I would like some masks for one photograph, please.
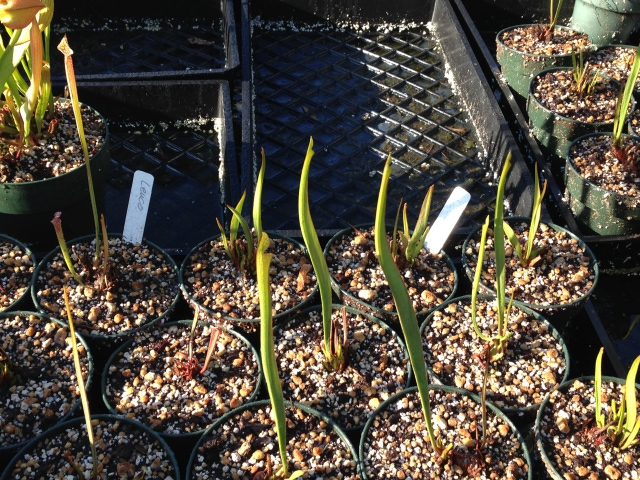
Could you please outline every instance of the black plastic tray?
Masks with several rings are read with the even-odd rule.
[[[543,175],[549,182],[548,195],[545,203],[555,222],[566,227],[584,239],[596,256],[603,274],[592,298],[585,307],[585,320],[590,322],[606,352],[617,375],[624,376],[633,360],[640,352],[640,325],[629,331],[640,308],[636,299],[640,276],[640,235],[600,236],[581,231],[564,199],[562,171],[557,162],[544,156],[528,127],[523,105],[518,102],[501,76],[499,67],[495,59],[495,36],[498,31],[510,25],[546,20],[534,6],[521,5],[515,18],[512,11],[495,8],[490,15],[483,14],[488,7],[485,2],[453,0],[453,4],[489,83],[526,159],[532,167],[535,162],[540,166]],[[592,345],[592,355],[596,354],[598,345]]]
[[[419,181],[411,181],[413,170],[401,170],[392,181],[402,185],[391,194],[390,206],[402,197],[417,208],[430,182],[436,181],[439,198],[431,207],[434,217],[454,185],[461,185],[470,190],[475,201],[460,221],[446,247],[454,259],[459,259],[459,248],[467,233],[492,210],[495,200],[495,183],[507,152],[513,152],[514,166],[507,187],[507,202],[511,214],[530,215],[533,187],[531,155],[526,149],[520,150],[522,132],[511,118],[506,118],[492,76],[485,70],[483,53],[467,24],[468,16],[459,21],[459,10],[465,8],[457,1],[439,0],[427,2],[407,1],[390,6],[376,2],[354,5],[347,2],[338,6],[329,1],[286,0],[268,3],[244,0],[241,9],[242,94],[243,102],[241,168],[242,189],[251,189],[260,149],[265,148],[268,160],[264,202],[267,212],[262,218],[267,228],[295,236],[300,236],[296,209],[297,181],[310,134],[314,136],[316,152],[310,182],[313,220],[321,233],[328,236],[349,225],[372,223],[381,165],[385,155],[375,148],[375,141],[390,140],[401,144],[399,152],[406,152],[413,143],[400,141],[392,134],[405,126],[394,114],[413,100],[409,95],[397,105],[387,105],[376,90],[366,98],[369,87],[407,67],[417,58],[425,66],[419,77],[435,71],[445,73],[435,79],[439,85],[451,88],[447,101],[459,106],[460,113],[447,118],[444,123],[460,121],[471,127],[470,136],[477,144],[477,153],[461,164],[482,175],[477,177],[464,169],[433,178],[422,176]],[[573,319],[566,332],[572,357],[572,375],[591,374],[599,342],[601,325],[593,306],[589,301],[586,309]],[[370,135],[375,138],[358,150],[334,155],[344,142],[350,146],[358,132],[375,124],[394,121],[395,129]],[[344,76],[355,77],[353,88],[340,102],[348,108],[334,119],[307,129],[308,117],[323,118],[344,86]],[[622,362],[608,340],[608,351],[612,361],[604,363],[605,372],[621,371]],[[322,135],[343,124],[352,128],[335,142],[325,142]],[[544,213],[546,221],[558,218],[557,206],[550,200]],[[414,80],[410,75],[382,92],[393,92]],[[428,36],[415,44],[406,40],[425,31],[427,22],[431,26]],[[265,22],[276,22],[264,35],[258,27]],[[355,174],[345,173],[348,168],[360,168],[365,161],[373,161]],[[328,74],[340,68],[342,77],[336,78]],[[282,122],[273,114],[280,111],[286,114]],[[277,102],[288,95],[297,97],[292,101]],[[253,21],[253,37],[249,36],[251,18],[260,18]],[[355,193],[346,203],[342,196]],[[315,94],[326,99],[313,102]],[[366,108],[357,103],[363,96]]]
[[[111,136],[110,151],[113,167],[107,186],[107,202],[106,217],[110,231],[119,232],[123,229],[133,173],[138,169],[154,175],[154,184],[144,236],[175,255],[184,255],[199,242],[217,233],[216,218],[224,219],[223,203],[228,199],[232,202],[238,198],[239,184],[231,113],[229,83],[223,80],[175,80],[171,81],[98,82],[79,84],[79,96],[83,102],[93,106],[107,119]],[[213,128],[216,121],[220,128]]]
[[[53,81],[64,80],[62,55],[57,51],[56,47],[62,35],[66,34],[74,53],[73,59],[78,80],[127,80],[198,77],[217,78],[226,77],[239,66],[239,57],[233,4],[233,0],[192,0],[181,5],[169,0],[143,0],[137,1],[117,0],[109,2],[80,2],[73,0],[57,0],[52,27],[51,57]]]
[[[401,2],[391,9],[376,2],[338,7],[332,2],[288,1],[242,3],[242,40],[243,86],[253,94],[244,96],[253,102],[243,108],[242,188],[251,189],[260,150],[264,147],[268,160],[263,204],[265,228],[297,236],[299,231],[297,212],[297,184],[309,138],[313,136],[316,152],[310,176],[314,221],[319,231],[329,235],[349,225],[373,222],[381,169],[388,153],[392,153],[396,169],[389,205],[397,205],[401,198],[410,205],[410,215],[415,215],[430,184],[437,184],[432,209],[434,219],[455,186],[463,186],[472,193],[472,201],[456,231],[466,232],[482,220],[495,200],[493,182],[508,151],[513,151],[515,164],[507,190],[508,201],[515,214],[526,214],[530,210],[533,180],[462,30],[447,0]]]

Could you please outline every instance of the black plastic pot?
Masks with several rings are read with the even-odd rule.
[[[561,348],[565,366],[563,377],[556,380],[556,385],[560,385],[569,378],[570,366],[570,355],[566,343],[559,332],[542,314],[519,304],[516,308],[526,315],[528,319],[532,319],[544,325]],[[523,405],[508,405],[502,398],[503,404],[495,406],[519,424],[525,419],[532,420],[541,404],[540,402]],[[434,320],[434,314],[438,311],[448,311],[447,307],[455,303],[459,303],[471,305],[471,295],[467,295],[452,299],[439,307],[426,318],[420,328],[423,345],[427,356],[430,349],[425,334],[425,330]],[[434,357],[432,362],[427,361],[427,368],[434,384],[444,384],[442,380],[434,370],[434,363],[439,359]],[[473,335],[475,342],[475,348],[473,343],[469,343],[466,347],[480,352],[484,342]],[[495,301],[495,295],[479,295],[477,299],[488,302]],[[468,350],[469,361],[480,361],[470,358],[474,355]],[[539,379],[532,379],[533,382],[547,382],[547,380]],[[529,356],[531,352],[523,351],[524,359]],[[460,370],[455,371],[465,371],[464,365],[459,365]],[[461,329],[457,331],[461,335],[466,332]],[[509,332],[515,330],[511,327],[507,327]],[[447,368],[452,365],[448,364],[443,367]],[[497,363],[505,361],[501,358]],[[480,387],[481,383],[473,386]],[[452,388],[456,385],[447,385]],[[527,376],[527,371],[522,373]],[[488,397],[489,402],[493,400]],[[498,394],[502,393],[502,389]]]
[[[420,416],[419,422],[423,425],[422,411],[416,387],[412,387],[391,397],[382,404],[366,424],[360,441],[359,450],[360,460],[362,464],[362,479],[367,480],[373,480],[379,478],[392,478],[378,476],[378,465],[369,461],[367,456],[370,452],[374,452],[378,445],[370,440],[370,432],[384,424],[385,417],[397,415],[404,416],[411,414]],[[527,473],[519,478],[533,479],[533,463],[523,437],[506,415],[490,403],[487,403],[488,416],[497,416],[509,429],[509,434],[511,438],[515,437],[520,446],[518,453],[526,463]],[[429,389],[432,394],[450,395],[455,398],[460,397],[469,399],[477,405],[477,415],[475,421],[479,422],[481,417],[480,410],[481,401],[479,397],[464,390],[438,385],[430,385]],[[420,438],[415,440],[406,450],[405,455],[410,456],[412,452],[429,442],[426,431],[422,431],[418,434]],[[434,428],[441,440],[446,433],[448,428],[456,432],[457,441],[463,441],[457,429],[448,426],[441,420]],[[407,440],[407,431],[395,431],[400,438],[395,442],[400,443]],[[476,475],[466,475],[457,472],[455,478],[476,478]],[[403,472],[407,477],[415,475],[417,466],[413,466],[409,472]],[[385,433],[385,438],[392,442],[393,429],[390,425],[391,431]],[[502,441],[493,442],[493,449],[499,449]],[[461,412],[461,405],[455,405],[451,407]],[[473,449],[467,449],[464,453],[473,454]],[[434,415],[434,403],[432,398],[432,419]],[[383,466],[389,462],[396,461],[396,458],[390,458]],[[445,439],[443,443],[448,446],[450,440]],[[453,449],[460,449],[460,445],[453,445]],[[409,400],[407,396],[416,397]],[[462,457],[469,458],[462,453]],[[494,468],[493,465],[485,468]],[[405,478],[397,476],[393,478]],[[452,421],[456,423],[452,416]]]
[[[9,298],[13,298],[12,303],[0,305],[0,311],[16,310],[21,308],[30,295],[30,282],[31,276],[36,265],[36,258],[33,252],[22,242],[12,237],[0,233],[0,244],[6,243],[19,249],[22,255],[20,256],[9,254],[0,261],[4,266],[1,270],[5,273],[0,276],[0,286],[2,286]],[[29,280],[23,287],[19,281],[15,280],[16,275]],[[23,292],[17,296],[12,294],[13,290],[23,288]]]
[[[238,329],[250,335],[252,342],[257,342],[257,335],[260,325],[260,319],[258,303],[254,303],[255,310],[252,316],[243,318],[226,312],[223,308],[215,309],[215,303],[208,302],[212,299],[208,297],[203,300],[195,295],[186,275],[186,268],[193,266],[195,270],[199,268],[194,262],[195,255],[210,243],[220,239],[220,234],[204,240],[194,247],[185,257],[179,271],[180,288],[182,295],[191,307],[198,310],[201,319],[206,321],[220,324],[231,328]],[[318,289],[317,284],[308,296],[291,306],[273,315],[274,324],[287,318],[300,309],[310,304],[313,300]],[[303,253],[307,251],[305,246],[297,240],[283,235],[269,232],[270,238],[283,240],[283,244],[290,244]],[[213,256],[209,262],[210,271],[218,267]],[[222,293],[234,290],[233,284],[220,289]],[[222,248],[216,253],[221,256],[227,256]],[[236,268],[235,275],[240,277],[244,274]],[[204,274],[212,273],[205,269]],[[234,282],[230,277],[229,281]],[[272,282],[277,281],[272,278]]]
[[[252,438],[257,446],[252,452],[259,451],[263,453],[262,458],[271,455],[277,457],[278,453],[277,439],[275,435],[265,437],[261,434],[267,425],[261,425],[245,428],[240,427],[247,424],[255,413],[271,406],[268,399],[247,404],[226,414],[206,431],[196,445],[190,457],[185,479],[206,478],[208,465],[214,463],[218,467],[226,458],[216,458],[206,454],[208,450],[228,441],[236,448],[230,455],[239,456],[236,450],[246,450],[242,445],[248,445]],[[351,458],[340,458],[341,469],[345,479],[355,479],[359,468],[357,452],[344,432],[327,416],[305,405],[286,402],[287,416],[296,415],[294,422],[303,421],[309,430],[301,433],[310,439],[324,436],[323,442],[327,443],[329,432],[333,432],[343,444],[344,449],[350,452]],[[310,473],[315,472],[317,468],[324,472],[323,463],[335,461],[335,452],[326,459],[320,454],[295,453],[288,448],[287,454],[289,461],[290,473],[300,468],[295,466],[303,462],[303,469],[308,469]],[[221,433],[225,425],[229,425],[228,429],[234,431],[234,436]],[[290,424],[287,429],[288,435],[291,435],[292,427]],[[312,418],[314,423],[309,422],[306,418]],[[293,440],[288,437],[290,446]],[[255,458],[261,458],[254,453]],[[256,464],[256,459],[251,463]]]
[[[279,323],[274,329],[274,339],[277,360],[280,364],[280,376],[283,380],[283,391],[284,397],[309,406],[326,414],[349,435],[358,434],[375,409],[375,405],[388,396],[409,386],[412,376],[408,353],[402,337],[382,320],[351,307],[333,303],[332,310],[334,315],[344,309],[347,318],[352,318],[356,328],[348,327],[348,346],[344,354],[347,367],[335,370],[324,364],[322,374],[316,366],[327,360],[321,352],[322,360],[318,361],[316,353],[323,344],[322,306],[313,306],[303,310],[287,321]],[[318,343],[301,344],[300,340],[313,336],[310,331],[318,332],[319,339]],[[368,378],[370,386],[353,388],[360,378]],[[340,328],[337,338],[342,342],[342,325],[339,319]],[[286,383],[297,376],[300,383]],[[299,353],[305,361],[289,355]],[[311,386],[316,375],[320,378]],[[371,358],[379,359],[371,365]],[[306,368],[310,369],[308,373],[300,371]],[[311,314],[317,314],[317,319],[312,318]],[[392,355],[400,350],[400,356]],[[298,388],[301,383],[307,386]]]
[[[546,478],[553,480],[566,480],[565,472],[558,469],[558,461],[563,462],[565,459],[563,454],[559,460],[557,455],[548,450],[549,445],[570,445],[580,456],[589,457],[598,453],[587,453],[583,449],[590,449],[589,445],[597,440],[586,440],[581,445],[580,438],[587,438],[586,433],[579,430],[588,428],[584,422],[593,419],[586,417],[595,404],[594,394],[594,376],[582,376],[565,382],[555,391],[545,397],[538,412],[534,428],[535,438],[535,443],[542,465],[546,472]],[[557,397],[566,395],[567,390],[573,386],[575,382],[582,384],[587,388],[586,392],[581,389],[577,395],[580,403],[579,410],[579,416],[566,411],[560,412],[554,404],[558,401]],[[546,420],[556,430],[550,438],[548,434],[542,436],[541,426],[544,416],[552,416]],[[603,384],[611,382],[621,387],[625,386],[625,379],[607,376],[602,376]],[[609,458],[599,465],[599,473],[605,477],[611,476],[603,470],[608,466]],[[577,474],[580,465],[564,465]],[[559,423],[564,420],[568,432],[562,431]],[[624,455],[624,450],[616,449],[617,451],[614,455]],[[622,393],[619,398],[615,398],[617,405],[623,397]],[[609,401],[603,403],[609,403],[613,399],[607,396]],[[636,384],[636,389],[640,389],[640,385]],[[595,422],[591,425],[596,428]],[[584,476],[590,475],[588,471]]]
[[[583,249],[590,260],[590,265],[594,272],[594,280],[590,289],[578,299],[564,304],[535,304],[524,302],[516,297],[514,297],[514,304],[528,308],[538,312],[551,322],[555,327],[563,331],[572,318],[579,313],[595,290],[599,278],[600,272],[599,266],[595,256],[587,244],[575,234],[561,226],[551,223],[545,222],[548,227],[555,231],[563,232],[572,239],[576,240]],[[466,275],[472,282],[475,272],[469,265],[468,257],[466,253],[469,247],[469,243],[473,237],[478,238],[481,227],[478,227],[469,233],[463,244],[462,251],[462,262]],[[495,288],[481,281],[480,286],[481,293],[488,293],[495,294]],[[504,221],[530,221],[529,217],[506,217]]]
[[[83,327],[76,326],[78,333],[84,338],[88,340],[91,347],[95,346],[96,353],[109,348],[122,342],[137,332],[162,321],[173,311],[180,297],[178,281],[178,268],[173,258],[160,247],[148,241],[144,241],[140,245],[162,257],[169,267],[169,271],[163,272],[153,272],[158,275],[154,278],[156,282],[167,281],[162,279],[175,279],[175,293],[170,305],[163,305],[165,311],[157,312],[162,306],[156,305],[151,313],[147,313],[146,309],[141,309],[140,313],[145,317],[145,321],[136,323],[135,318],[123,319],[123,331],[107,332],[90,328],[90,322]],[[38,265],[34,273],[31,292],[32,300],[37,309],[46,314],[52,314],[52,308],[60,310],[62,308],[60,304],[48,305],[42,305],[39,289],[45,287],[38,283],[38,277],[47,272],[54,257],[61,253],[59,245],[44,257]],[[73,246],[83,244],[90,244],[95,240],[95,236],[90,235],[67,241],[68,251],[73,251]],[[144,262],[143,256],[139,254],[137,260],[134,256],[128,266],[138,272],[146,268],[146,264],[136,262]],[[133,303],[135,303],[135,285],[127,285],[131,289],[126,295],[133,294],[130,298],[134,298]],[[109,234],[109,239],[121,238],[121,234]],[[170,285],[162,285],[161,288],[170,288]],[[117,296],[111,302],[117,301]],[[89,316],[89,311],[84,313]],[[121,294],[122,289],[117,292]],[[107,313],[102,311],[101,315]]]
[[[137,410],[133,407],[129,410],[117,408],[113,401],[113,395],[107,392],[107,380],[117,381],[117,376],[121,374],[114,365],[119,359],[134,355],[132,349],[143,342],[148,343],[153,341],[145,338],[146,332],[140,332],[135,337],[127,341],[116,349],[105,364],[100,381],[102,398],[110,413],[114,415],[123,415],[136,420],[150,427],[164,439],[176,454],[185,459],[189,456],[194,445],[204,432],[213,422],[193,431],[187,431],[183,428],[181,432],[169,431],[160,424],[156,426],[152,425],[154,421],[158,419],[160,413],[157,408],[147,410],[148,416],[144,417],[136,414]],[[177,340],[181,331],[190,331],[192,324],[192,320],[180,320],[166,323],[155,329],[153,333],[155,342],[159,342],[166,337],[170,343]],[[255,400],[260,391],[262,379],[262,370],[258,353],[248,340],[239,333],[224,329],[225,333],[234,337],[245,345],[252,354],[257,364],[255,389],[249,394],[243,403],[248,403]],[[158,358],[153,359],[153,366],[159,361],[158,367],[150,366],[148,371],[160,375],[165,367],[164,349],[158,352]],[[178,381],[174,382],[170,379],[164,378],[163,389],[171,388],[167,384],[174,385],[178,392],[184,388],[183,378],[178,377]],[[234,365],[229,364],[219,367],[223,372],[219,374],[221,378],[216,385],[222,387],[224,382],[224,370],[238,368]],[[223,408],[219,405],[209,404],[203,401],[203,409],[220,413]],[[170,412],[175,410],[175,406],[166,404],[163,408]],[[199,393],[199,400],[205,399],[208,401],[212,398]],[[207,323],[203,322],[198,322],[199,329]],[[129,374],[137,375],[139,371],[134,371]],[[200,362],[205,362],[201,354]],[[214,387],[207,395],[216,390]],[[173,361],[177,362],[176,357],[172,357]],[[109,372],[113,368],[117,369],[113,372]],[[231,411],[232,407],[224,407]],[[174,329],[173,335],[169,329]],[[223,416],[221,412],[217,417]],[[244,361],[249,362],[247,357]]]
[[[32,439],[42,434],[50,428],[73,417],[81,404],[80,396],[76,396],[67,410],[61,408],[50,413],[51,417],[47,417],[46,411],[55,405],[54,400],[56,396],[70,394],[64,390],[59,394],[54,390],[55,386],[60,386],[63,378],[69,378],[71,372],[66,370],[54,372],[51,366],[51,357],[45,356],[40,370],[36,370],[37,379],[29,378],[29,389],[38,384],[41,392],[41,397],[33,396],[37,401],[38,415],[42,423],[32,425],[33,430],[21,432],[26,439],[20,442],[7,445],[0,445],[0,467],[21,448],[30,443]],[[67,326],[61,321],[39,313],[26,311],[11,311],[0,313],[0,318],[5,319],[9,317],[20,319],[20,330],[0,330],[0,336],[4,342],[11,342],[10,347],[4,346],[11,360],[11,348],[17,344],[16,338],[27,339],[34,344],[39,341],[39,348],[43,349],[47,355],[53,353],[47,350],[59,347],[60,350],[67,348],[66,337],[62,340],[65,345],[60,345],[50,337],[45,338],[44,333],[50,334],[55,329],[59,329]],[[0,424],[4,430],[14,424],[14,417],[31,415],[30,409],[22,407],[13,401],[3,402],[3,416]],[[86,352],[85,356],[81,357],[87,364],[87,377],[85,381],[85,386],[88,391],[92,384],[94,368],[94,359],[89,346],[83,338],[76,334],[78,343]],[[12,392],[9,387],[3,386],[2,394],[11,397],[15,395],[21,396],[19,392]],[[19,369],[25,365],[15,365]],[[32,355],[36,355],[36,351],[31,351]],[[73,369],[71,361],[68,365]],[[51,423],[45,427],[45,422]]]
[[[370,300],[361,297],[359,291],[356,295],[355,290],[345,289],[332,273],[331,275],[331,285],[333,290],[341,302],[354,308],[390,322],[398,323],[398,315],[394,305],[393,309],[388,310],[375,304],[374,300]],[[345,228],[331,237],[324,248],[324,253],[325,257],[332,255],[332,247],[338,243],[340,239],[358,230],[371,230],[372,225],[361,225],[354,227]],[[451,292],[442,299],[443,302],[453,297],[456,293],[459,281],[458,272],[452,259],[443,249],[439,254],[442,261],[446,263],[455,278],[451,287]],[[416,310],[417,319],[423,318],[435,307],[427,310]],[[363,259],[351,258],[347,258],[347,261],[356,263]],[[423,271],[425,278],[430,274],[429,268],[425,268]],[[363,285],[363,289],[367,290],[375,287],[371,285]],[[414,268],[415,277],[420,277],[421,273]],[[429,292],[429,285],[424,285],[424,291]],[[393,226],[388,226],[388,232],[393,232]],[[335,263],[340,264],[340,259],[327,263]],[[436,292],[430,292],[436,297]],[[368,267],[368,263],[363,266]]]
[[[168,470],[161,475],[180,480],[180,471],[174,453],[159,435],[140,423],[122,416],[106,415],[92,415],[92,421],[102,426],[99,432],[108,431],[113,434],[109,442],[105,441],[102,432],[96,439],[96,446],[100,460],[110,461],[109,474],[114,477],[126,477],[128,471],[147,472],[150,476],[152,471],[158,472],[165,465]],[[60,424],[52,428],[23,447],[11,460],[0,479],[5,480],[17,477],[24,478],[67,478],[63,472],[71,470],[68,474],[77,475],[65,454],[70,451],[71,458],[80,463],[74,447],[83,448],[82,460],[91,460],[91,455],[84,417],[79,417]],[[41,472],[30,464],[23,470],[16,470],[18,462],[29,463],[29,457],[39,450],[46,451],[47,471]],[[56,437],[63,443],[54,448],[48,446]],[[149,452],[153,455],[145,461]],[[154,452],[152,448],[156,448],[160,453]],[[71,445],[67,443],[72,439]],[[86,475],[90,474],[90,468]]]

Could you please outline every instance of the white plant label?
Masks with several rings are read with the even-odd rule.
[[[136,244],[142,241],[151,195],[154,179],[152,175],[142,171],[136,171],[134,174],[132,185],[123,232],[123,239],[127,242]]]
[[[471,198],[469,193],[461,187],[455,187],[437,218],[431,227],[424,242],[424,246],[427,251],[431,253],[437,253],[441,251],[445,243],[465,209]]]

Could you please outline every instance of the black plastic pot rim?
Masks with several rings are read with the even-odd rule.
[[[19,240],[11,236],[0,233],[0,242],[5,242],[13,244],[17,246],[22,249],[31,260],[31,261],[34,266],[34,271],[37,264],[36,256],[29,247]],[[29,297],[30,291],[30,285],[14,302],[3,310],[1,312],[9,311],[13,308],[20,305],[25,299]]]
[[[112,415],[120,415],[111,404],[106,395],[106,383],[109,369],[116,359],[119,354],[127,349],[132,345],[136,338],[129,339],[117,347],[117,348],[108,358],[103,369],[100,383],[102,400]],[[224,327],[216,326],[225,333],[237,337],[247,345],[253,353],[256,359],[258,367],[258,381],[253,393],[246,403],[253,402],[261,390],[263,374],[262,364],[260,360],[260,356],[255,348],[243,334],[237,331]],[[174,440],[189,439],[197,437],[203,434],[208,427],[192,432],[179,434],[167,433],[153,430],[155,433],[168,440]],[[180,326],[191,327],[193,320],[173,320],[163,324],[156,328],[156,332],[167,329],[173,326]],[[199,327],[208,326],[212,324],[200,320],[197,322]],[[242,407],[241,406],[229,411],[230,413]]]
[[[163,313],[152,320],[139,327],[121,333],[109,334],[80,333],[78,334],[84,338],[95,340],[103,339],[106,340],[122,340],[132,335],[149,327],[166,318],[175,308],[180,298],[180,292],[179,287],[176,295],[171,304]],[[53,256],[60,252],[60,247],[58,246],[48,253],[35,268],[31,283],[31,292],[32,300],[37,309],[44,314],[49,314],[45,310],[41,308],[37,298],[37,293],[35,287],[35,282],[39,273],[46,265]],[[142,239],[144,244],[162,253],[177,275],[178,269],[174,259],[162,248],[152,242]],[[93,242],[95,239],[95,235],[85,235],[66,242],[67,247],[80,243]],[[122,238],[122,233],[108,233],[108,238]],[[63,324],[67,325],[67,323],[63,321]]]
[[[95,361],[86,340],[78,333],[76,333],[76,339],[81,343],[85,350],[88,364],[87,379],[85,382],[85,388],[88,392],[92,386],[92,382],[94,371]],[[67,324],[56,318],[50,316],[44,313],[18,310],[16,311],[6,311],[0,312],[0,318],[19,316],[29,316],[34,315],[46,320],[54,322],[63,327],[68,328]],[[0,453],[18,449],[21,449],[50,430],[49,428],[37,436],[14,445],[5,446],[5,447],[0,446]],[[81,399],[79,395],[69,411],[63,416],[59,420],[52,428],[55,428],[58,424],[63,423],[70,419],[81,406]]]
[[[372,228],[373,224],[363,224],[345,228],[333,235],[325,246],[323,254],[327,257],[330,246],[339,238],[357,229]],[[453,298],[458,288],[459,282],[459,275],[451,257],[443,250],[439,252],[445,259],[450,269],[454,272],[455,280],[451,294],[445,301]],[[343,289],[339,283],[335,279],[333,275],[330,275],[333,287],[350,300],[355,305],[359,305],[366,304],[366,302]],[[379,312],[380,318],[397,318],[397,310],[387,311],[379,307],[369,306],[369,309],[373,312]],[[420,318],[430,314],[437,306],[431,309],[423,312],[416,312],[416,316]],[[387,232],[393,231],[393,226],[387,225]],[[357,307],[353,307],[359,310]]]
[[[222,236],[218,234],[207,238],[199,243],[188,253],[179,269],[179,275],[178,277],[180,289],[183,295],[190,303],[198,305],[199,309],[210,317],[234,323],[243,324],[260,323],[260,318],[251,319],[230,317],[221,314],[201,304],[189,294],[185,285],[184,276],[185,268],[189,265],[192,254],[205,244],[218,239]],[[287,317],[297,310],[306,306],[313,300],[318,290],[317,283],[311,293],[299,304],[272,316],[274,321]],[[267,232],[270,238],[278,238],[292,243],[299,247],[303,252],[307,252],[306,246],[302,243],[291,237],[273,232]]]
[[[259,400],[242,405],[236,409],[226,413],[211,426],[207,428],[196,444],[189,459],[186,469],[186,476],[189,477],[197,457],[197,453],[199,448],[205,440],[209,432],[215,430],[220,425],[226,422],[235,415],[241,412],[254,408],[261,408],[271,406],[270,400]],[[285,401],[285,409],[292,407],[299,409],[309,414],[317,417],[327,424],[327,426],[335,431],[350,451],[354,460],[358,465],[358,471],[360,470],[358,453],[342,428],[337,425],[329,416],[306,405],[295,402]]]
[[[180,468],[174,453],[165,440],[159,435],[148,427],[137,421],[123,416],[107,414],[96,414],[91,416],[92,419],[103,421],[120,422],[130,423],[143,430],[149,435],[157,440],[160,444],[162,448],[166,451],[175,471],[175,480],[180,480]],[[0,480],[8,480],[10,473],[10,468],[25,454],[44,437],[55,435],[63,431],[67,428],[75,424],[80,424],[85,425],[85,421],[84,417],[76,417],[57,424],[40,435],[30,441],[15,454],[8,464],[6,469],[0,477]]]
[[[411,387],[393,395],[383,402],[374,412],[365,425],[360,440],[358,453],[360,459],[364,458],[366,436],[377,416],[402,397],[418,391],[417,387]],[[529,467],[527,476],[528,480],[533,480],[533,464],[529,450],[522,435],[507,415],[490,402],[486,402],[487,408],[499,417],[503,419],[517,437],[522,449],[525,458]],[[444,385],[435,385],[429,384],[429,390],[439,391],[467,396],[472,398],[475,402],[481,405],[482,401],[479,396],[468,391],[457,388]],[[361,466],[361,473],[363,480],[368,480],[364,467],[365,466]]]
[[[560,333],[551,322],[538,312],[524,305],[517,304],[514,300],[514,305],[519,309],[532,316],[537,320],[547,325],[553,336],[561,344],[566,366],[562,380],[558,382],[558,386],[563,383],[569,378],[570,368],[570,355],[566,343]],[[420,326],[420,331],[421,339],[424,335],[424,331],[430,322],[435,311],[445,309],[449,304],[468,301],[471,302],[471,295],[466,295],[454,298],[446,302],[433,311],[424,321]],[[539,410],[541,402],[523,407],[508,407],[500,408],[496,406],[498,409],[508,415],[535,412]],[[495,295],[479,294],[476,299],[487,301],[491,301],[496,300]],[[433,372],[431,368],[427,364],[427,369],[432,377],[436,379],[440,382],[440,380]],[[508,301],[505,305],[507,307]]]
[[[580,298],[566,304],[542,305],[532,304],[514,299],[513,304],[529,309],[550,310],[566,309],[579,306],[587,300],[594,291],[599,279],[600,274],[599,265],[591,249],[582,239],[572,232],[565,228],[550,222],[542,222],[553,230],[565,233],[578,242],[590,259],[594,270],[594,280],[590,289]],[[469,278],[473,278],[473,272],[468,264],[466,252],[470,241],[473,237],[483,226],[480,225],[473,228],[463,243],[462,252],[462,260],[463,266]],[[530,217],[522,217],[512,216],[503,218],[506,221],[530,221]],[[484,282],[480,282],[480,287],[494,295],[495,295],[495,290],[486,285]]]

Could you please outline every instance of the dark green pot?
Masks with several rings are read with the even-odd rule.
[[[501,40],[505,32],[516,28],[528,26],[526,25],[518,25],[501,30],[496,36],[496,59],[501,68],[501,72],[511,89],[523,99],[526,99],[529,91],[529,85],[532,77],[541,71],[553,67],[572,66],[571,54],[555,55],[536,55],[518,51],[504,44]],[[559,29],[573,30],[571,28],[563,26],[555,26]]]
[[[566,195],[572,212],[581,226],[600,235],[628,235],[640,232],[640,198],[622,195],[600,187],[582,177],[569,156],[566,163],[565,175]],[[598,136],[598,134],[584,136]],[[584,138],[580,137],[576,142]]]
[[[588,35],[594,44],[599,45],[626,43],[640,18],[640,0],[575,0],[574,8],[570,23],[571,27]]]
[[[55,234],[50,222],[55,212],[62,211],[66,235],[71,238],[91,233],[93,229],[93,216],[90,198],[86,166],[83,165],[67,173],[56,177],[37,181],[18,183],[0,183],[0,231],[20,239],[31,246],[34,251],[43,252],[51,250],[57,243]],[[99,211],[104,211],[106,183],[111,163],[109,148],[109,132],[106,120],[102,119],[105,126],[105,135],[103,147],[92,156],[90,162],[94,188]]]
[[[527,99],[527,113],[532,133],[539,143],[546,154],[554,154],[561,158],[566,158],[570,144],[576,139],[586,134],[600,132],[611,132],[613,127],[613,121],[589,123],[576,120],[559,114],[550,110],[541,104],[537,98],[533,95],[530,88]],[[538,73],[536,78],[552,71],[563,70],[571,70],[568,68],[551,68]]]

